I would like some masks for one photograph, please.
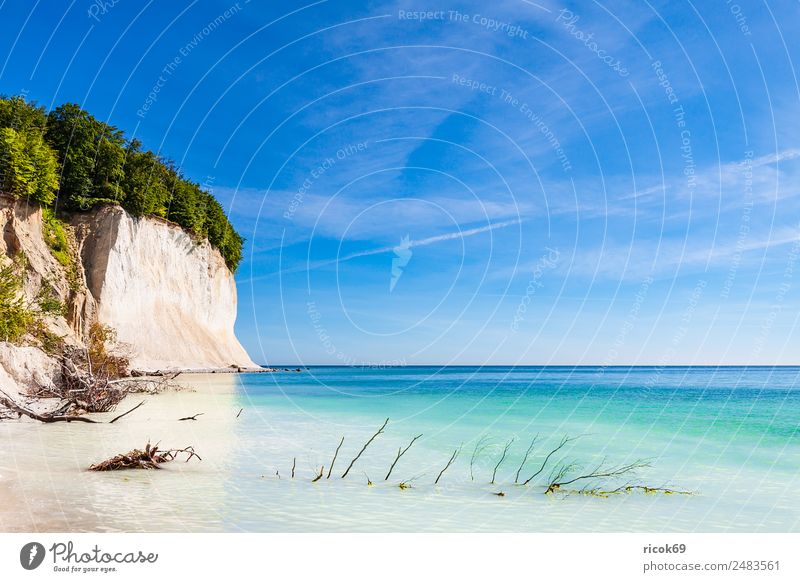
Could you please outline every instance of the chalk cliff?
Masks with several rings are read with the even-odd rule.
[[[97,320],[117,331],[117,340],[131,347],[131,366],[136,369],[153,370],[170,368],[195,369],[241,367],[256,367],[235,336],[234,330],[237,308],[237,294],[234,279],[221,255],[205,240],[200,242],[177,225],[153,218],[135,219],[119,207],[107,206],[87,214],[74,217],[81,242],[81,256],[88,290],[97,303]]]
[[[91,324],[95,321],[114,329],[131,362],[131,368],[141,371],[248,368],[257,367],[234,335],[237,303],[235,282],[222,257],[206,240],[199,240],[176,225],[156,218],[134,218],[119,207],[108,205],[68,217],[68,234],[73,248],[74,260],[66,266],[54,257],[44,235],[42,209],[25,201],[0,195],[0,263],[23,252],[27,263],[24,292],[27,299],[32,302],[44,285],[67,307],[64,315],[51,315],[46,318],[47,328],[68,343],[81,345]],[[39,369],[44,365],[24,350],[3,343],[0,350],[0,376],[19,377],[20,360],[30,359]]]

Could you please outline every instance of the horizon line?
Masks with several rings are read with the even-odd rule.
[[[445,368],[461,367],[482,368],[523,368],[527,367],[546,368],[602,368],[607,369],[618,368],[622,369],[637,368],[763,368],[774,368],[778,367],[791,368],[800,368],[800,363],[792,364],[660,364],[617,364],[613,365],[593,364],[413,364],[395,365],[373,364],[299,364],[258,364],[263,368],[305,368],[320,367],[343,368],[377,368],[384,369],[395,368],[399,369],[416,367]]]

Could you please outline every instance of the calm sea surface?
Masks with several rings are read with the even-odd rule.
[[[708,368],[416,367],[381,369],[313,367],[301,373],[183,376],[180,381],[192,390],[126,399],[116,414],[146,399],[146,405],[114,425],[42,425],[27,421],[0,423],[0,531],[143,531],[800,531],[800,368]],[[168,465],[164,470],[95,474],[84,471],[91,463],[144,444],[149,440],[172,448],[193,445],[204,461]],[[579,480],[556,496],[543,493],[552,470],[569,465],[566,478],[644,460],[651,466],[621,477]],[[634,492],[601,497],[586,495],[585,489],[615,490],[628,484],[688,491],[692,495]],[[564,436],[579,437],[551,456],[541,473],[526,486],[514,483],[532,476]],[[388,417],[389,422],[342,480],[345,468]],[[384,479],[400,447],[422,435],[398,461],[388,481]],[[329,479],[330,462],[343,436],[344,440]],[[434,481],[457,449],[458,454],[435,486]],[[176,419],[203,412],[195,422]],[[510,440],[506,456],[491,477]],[[324,465],[323,478],[311,483]],[[535,436],[526,464],[522,460]]]

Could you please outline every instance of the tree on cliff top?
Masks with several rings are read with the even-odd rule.
[[[55,152],[45,143],[43,137],[46,117],[43,109],[27,104],[22,98],[0,99],[0,190],[18,197],[29,198],[43,205],[52,204],[58,184],[57,163]]]
[[[58,204],[69,211],[85,211],[100,203],[119,204],[134,216],[158,216],[169,219],[200,237],[206,238],[222,255],[231,271],[235,271],[241,261],[243,240],[230,223],[218,201],[198,185],[184,178],[174,164],[151,151],[144,151],[139,140],[126,138],[121,130],[95,118],[76,104],[64,104],[47,113],[42,108],[19,97],[0,98],[0,190],[18,197],[27,197],[45,206],[52,204],[58,191]]]
[[[96,201],[123,202],[119,186],[124,177],[125,141],[123,133],[116,128],[98,120],[75,104],[69,103],[60,106],[49,113],[46,134],[48,140],[58,152],[62,166],[61,182],[59,192],[65,205],[72,210],[86,210]]]

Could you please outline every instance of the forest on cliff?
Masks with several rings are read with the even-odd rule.
[[[178,224],[195,235],[206,239],[221,253],[231,271],[235,271],[241,261],[243,240],[230,223],[221,205],[210,192],[185,177],[172,161],[144,148],[139,140],[126,137],[123,131],[97,119],[74,103],[66,103],[47,112],[44,108],[17,96],[0,98],[0,191],[19,198],[25,198],[55,212],[84,212],[99,204],[118,204],[134,216],[157,216]]]

